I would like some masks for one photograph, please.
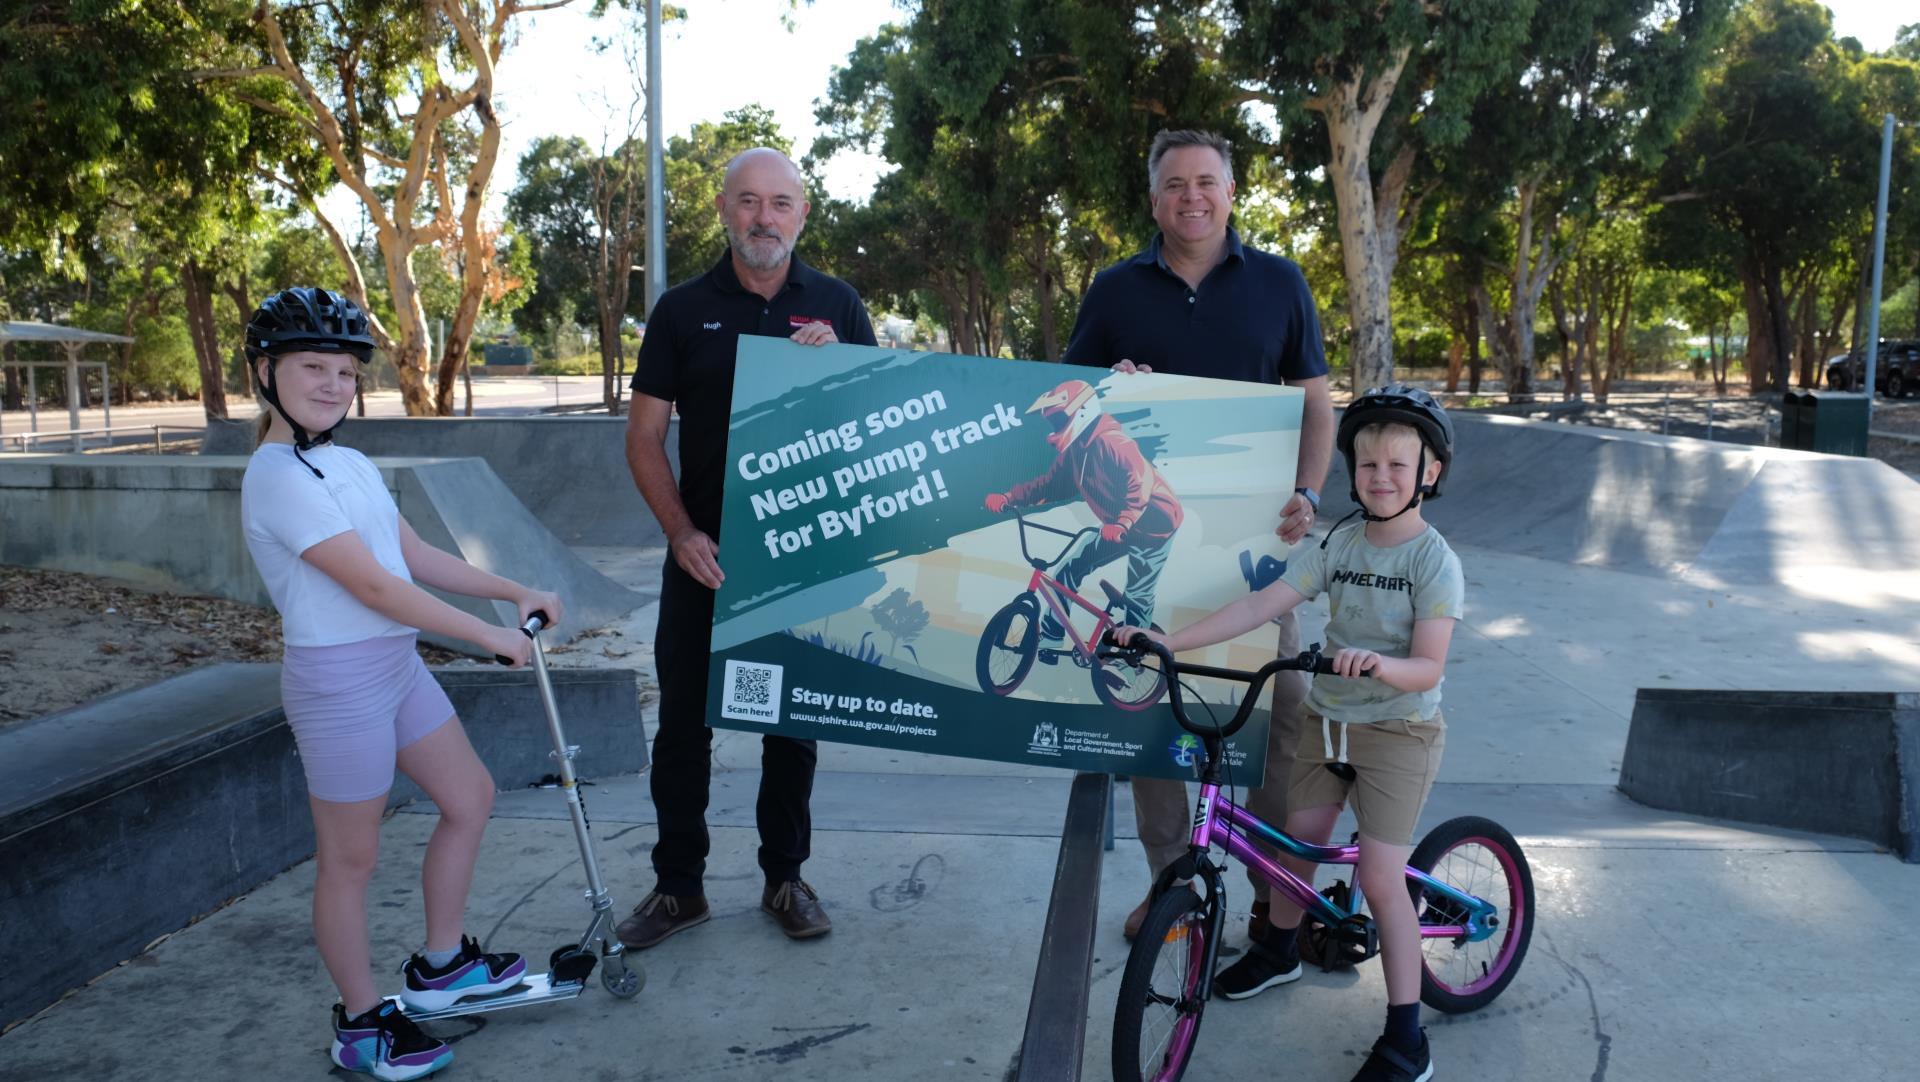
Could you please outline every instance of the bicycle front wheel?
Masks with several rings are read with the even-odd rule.
[[[1134,940],[1120,986],[1113,1030],[1113,1076],[1116,1082],[1174,1082],[1181,1077],[1194,1049],[1204,1004],[1199,995],[1206,955],[1207,919],[1203,900],[1188,886],[1166,890],[1153,903]]]
[[[1494,905],[1498,922],[1491,936],[1478,941],[1438,937],[1422,939],[1422,1002],[1445,1013],[1465,1013],[1484,1007],[1501,994],[1515,976],[1528,950],[1535,917],[1534,887],[1527,859],[1510,833],[1494,821],[1466,815],[1440,824],[1419,843],[1408,864],[1455,888]],[[1449,926],[1463,923],[1467,915],[1455,901],[1410,881],[1409,887],[1422,926]]]
[[[1024,594],[1004,606],[988,621],[979,641],[976,662],[976,677],[982,689],[991,694],[1005,696],[1017,688],[1028,674],[1037,656],[1039,609],[1038,601],[1030,594]]]

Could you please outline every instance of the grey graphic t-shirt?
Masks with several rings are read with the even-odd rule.
[[[1417,619],[1461,618],[1464,604],[1464,579],[1459,559],[1433,527],[1409,541],[1385,549],[1366,541],[1363,522],[1335,529],[1325,547],[1308,543],[1291,561],[1281,580],[1310,600],[1325,592],[1329,607],[1327,656],[1347,647],[1370,650],[1395,659],[1410,656],[1414,624]],[[1423,693],[1402,692],[1377,679],[1316,675],[1306,702],[1310,710],[1339,723],[1371,723],[1400,719],[1429,719],[1440,709],[1441,684]]]

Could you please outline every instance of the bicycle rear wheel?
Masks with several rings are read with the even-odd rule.
[[[1469,815],[1450,820],[1433,829],[1416,848],[1408,864],[1455,888],[1491,903],[1496,908],[1498,923],[1490,937],[1472,943],[1462,938],[1422,938],[1422,1002],[1445,1013],[1464,1013],[1482,1008],[1499,996],[1515,977],[1529,947],[1535,916],[1535,895],[1529,864],[1514,837],[1495,821]],[[1410,882],[1409,886],[1422,926],[1462,924],[1467,914],[1449,898]]]
[[[1153,903],[1134,940],[1120,986],[1113,1029],[1113,1076],[1116,1082],[1174,1082],[1181,1077],[1194,1048],[1204,1003],[1199,998],[1208,931],[1205,905],[1190,886],[1166,890]]]

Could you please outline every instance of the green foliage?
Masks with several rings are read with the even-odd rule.
[[[592,323],[595,307],[589,271],[594,245],[591,163],[594,155],[583,139],[576,137],[546,136],[532,143],[518,164],[518,184],[507,198],[507,215],[525,243],[526,258],[533,269],[537,282],[516,317],[520,326],[539,336],[579,322]]]

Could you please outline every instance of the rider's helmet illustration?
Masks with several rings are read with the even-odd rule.
[[[1097,395],[1093,386],[1083,380],[1074,379],[1065,381],[1037,398],[1026,412],[1040,412],[1052,431],[1046,439],[1058,450],[1063,450],[1098,417],[1100,412]]]

